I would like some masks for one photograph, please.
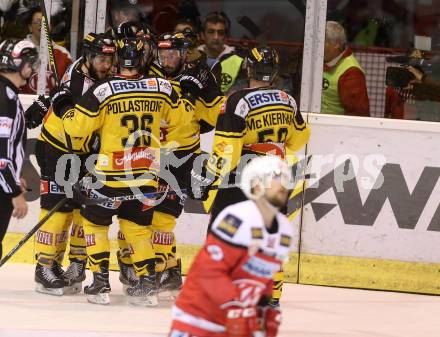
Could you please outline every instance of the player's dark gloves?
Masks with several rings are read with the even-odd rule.
[[[207,66],[200,65],[196,67],[186,69],[182,74],[180,80],[180,84],[182,92],[182,96],[187,98],[194,103],[196,98],[205,96],[207,91],[213,90],[217,87],[215,79],[211,72]]]
[[[68,110],[73,109],[74,105],[74,99],[72,94],[68,87],[62,86],[57,90],[51,93],[51,97],[52,105],[55,115],[61,118],[63,118],[64,115]]]
[[[187,193],[190,198],[204,201],[208,199],[209,193],[210,188],[214,180],[213,177],[207,177],[206,171],[203,166],[202,172],[198,172],[193,168],[191,171],[191,188],[188,189]]]
[[[31,104],[25,112],[25,122],[27,128],[32,129],[40,125],[44,118],[50,107],[51,103],[50,99],[40,94],[37,99]]]

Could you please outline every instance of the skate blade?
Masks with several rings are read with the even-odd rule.
[[[110,300],[109,293],[99,293],[101,294],[91,295],[87,295],[87,301],[90,303],[102,305],[106,305],[110,304]]]
[[[159,305],[158,298],[156,295],[151,295],[149,296],[127,296],[127,303],[133,306],[148,307],[156,307]]]
[[[64,291],[63,289],[65,295],[73,295],[81,293],[82,289],[82,282],[78,282],[76,283],[72,284],[74,285],[64,287]]]
[[[37,293],[47,294],[55,296],[63,296],[63,288],[47,288],[42,285],[43,284],[37,283],[36,284],[35,289]]]

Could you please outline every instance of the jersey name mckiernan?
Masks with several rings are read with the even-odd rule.
[[[246,122],[247,129],[252,130],[259,129],[276,125],[289,125],[293,124],[293,113],[273,112],[275,113],[264,114],[257,117],[252,117],[248,120]]]

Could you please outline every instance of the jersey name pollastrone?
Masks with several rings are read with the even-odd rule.
[[[106,178],[104,183],[111,187],[138,186],[147,185],[156,186],[156,181],[144,173],[157,175],[159,167],[160,133],[161,120],[165,120],[170,128],[179,125],[187,125],[194,115],[193,109],[186,101],[180,100],[170,83],[164,79],[140,77],[127,79],[120,77],[116,77],[103,82],[96,84],[84,95],[70,115],[66,114],[63,121],[67,132],[73,136],[81,136],[97,132],[101,135],[101,148],[95,168],[97,174]]]

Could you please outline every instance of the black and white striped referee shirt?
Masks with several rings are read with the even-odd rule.
[[[0,75],[0,193],[10,194],[12,198],[17,196],[21,193],[20,182],[21,171],[25,155],[26,129],[23,109],[18,97],[18,90],[13,83],[4,77]]]

